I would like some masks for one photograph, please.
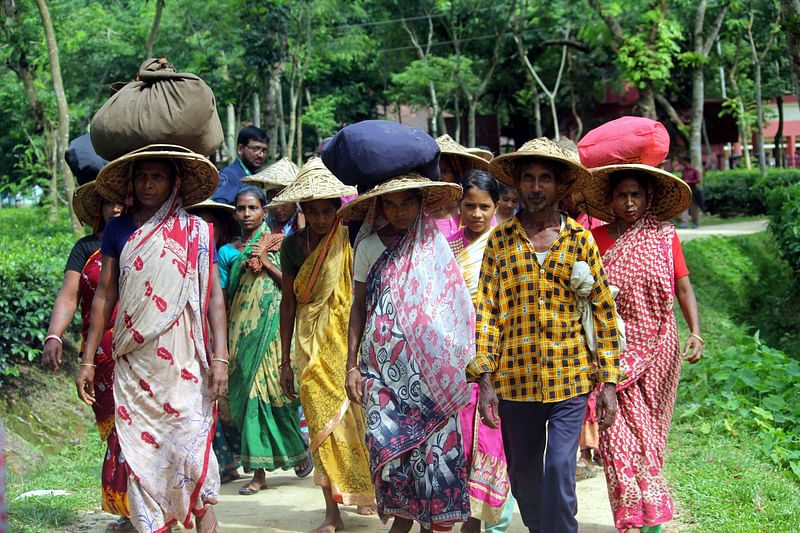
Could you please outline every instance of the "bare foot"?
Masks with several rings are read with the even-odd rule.
[[[357,508],[357,512],[359,515],[366,516],[371,516],[376,514],[377,510],[375,505],[372,505],[368,506],[358,506]]]
[[[475,518],[470,517],[466,522],[462,524],[461,529],[461,533],[481,533],[481,521]]]
[[[209,507],[202,516],[197,518],[197,524],[196,529],[198,533],[219,533],[219,528],[213,508]]]
[[[395,517],[395,518],[389,531],[389,533],[408,533],[411,529],[413,525],[413,521],[405,518]]]
[[[333,533],[338,530],[344,529],[344,524],[340,516],[336,516],[335,518],[330,518],[326,516],[325,521],[321,525],[314,529],[311,533]]]

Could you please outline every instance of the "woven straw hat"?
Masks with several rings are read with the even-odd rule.
[[[193,205],[209,197],[217,187],[219,176],[217,169],[207,158],[186,148],[177,145],[155,144],[138,149],[116,159],[105,166],[99,173],[96,180],[98,192],[105,198],[116,203],[125,204],[132,176],[133,164],[137,161],[146,159],[163,158],[170,159],[177,165],[182,180],[180,193],[184,205]]]
[[[481,148],[474,147],[472,148],[466,148],[467,152],[471,154],[476,155],[484,159],[489,162],[493,159],[494,155],[491,151]]]
[[[94,226],[101,209],[103,199],[98,192],[95,181],[91,181],[76,188],[74,192],[72,202],[73,210],[77,218],[85,225]]]
[[[650,179],[653,189],[653,196],[651,208],[656,217],[662,221],[669,220],[686,210],[691,203],[692,195],[690,187],[683,180],[664,170],[648,165],[631,163],[611,165],[591,169],[592,183],[582,191],[582,195],[574,196],[577,207],[591,216],[610,222],[615,219],[609,200],[609,190],[611,175],[621,171],[627,171],[646,174]]]
[[[467,148],[454,140],[449,135],[445,134],[437,138],[436,142],[439,147],[442,156],[458,158],[469,164],[473,168],[481,170],[488,170],[488,161],[479,155],[471,153]]]
[[[288,158],[284,157],[256,174],[242,178],[242,182],[258,186],[262,188],[266,191],[278,189],[282,189],[294,182],[299,171],[297,165]]]
[[[591,183],[591,173],[580,162],[577,152],[566,150],[553,141],[543,136],[526,142],[515,152],[502,155],[493,158],[490,164],[490,172],[501,182],[510,187],[514,187],[516,165],[524,160],[541,159],[557,163],[566,168],[565,178],[570,182],[568,193],[582,190]]]
[[[197,209],[215,209],[220,210],[228,214],[233,214],[236,209],[234,206],[227,204],[218,202],[213,200],[209,198],[198,203],[185,207],[186,210],[190,212]]]
[[[384,194],[417,189],[422,191],[424,205],[431,212],[445,207],[451,203],[460,200],[463,191],[461,186],[453,183],[440,182],[432,181],[417,174],[407,174],[389,180],[377,185],[339,209],[338,213],[340,218],[346,220],[361,220],[366,217],[372,199]]]
[[[345,185],[337,179],[318,157],[311,157],[299,170],[296,180],[281,191],[267,207],[274,207],[285,204],[292,204],[324,199],[340,198],[344,196],[357,194],[356,187]]]

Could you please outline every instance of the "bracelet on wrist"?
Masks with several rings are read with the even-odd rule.
[[[81,362],[80,361],[79,366],[82,366],[96,368],[96,364],[92,363]]]
[[[61,338],[57,335],[52,334],[46,336],[43,342],[43,346],[45,344],[50,340],[54,340],[58,342],[59,344],[63,346],[63,342]]]
[[[219,362],[224,364],[227,365],[229,364],[229,360],[225,358],[216,357],[212,357],[212,362]]]
[[[359,371],[360,370],[358,366],[355,366],[347,370],[346,374],[349,374],[355,371]]]
[[[701,344],[702,345],[704,345],[704,341],[702,337],[699,335],[695,333],[691,333],[690,332],[689,337],[693,337],[697,339]]]
[[[283,360],[279,365],[279,369],[283,369],[291,366],[291,360]]]

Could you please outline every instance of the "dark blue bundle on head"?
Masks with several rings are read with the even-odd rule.
[[[367,120],[347,126],[341,130],[327,143],[322,152],[322,159],[326,167],[341,181],[347,185],[356,186],[361,193],[386,180],[411,172],[415,172],[434,181],[439,181],[439,148],[434,139],[423,131],[391,121],[381,120]]]
[[[99,172],[108,162],[98,155],[95,151],[88,132],[71,141],[64,155],[66,161],[72,172],[81,186],[91,181],[95,180]]]

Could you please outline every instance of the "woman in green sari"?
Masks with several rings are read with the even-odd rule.
[[[266,487],[266,471],[292,468],[307,461],[307,447],[300,433],[297,405],[284,395],[279,384],[279,369],[281,354],[279,330],[281,290],[281,273],[279,263],[279,252],[283,235],[271,233],[266,222],[266,196],[260,188],[244,187],[235,198],[236,218],[243,232],[239,241],[220,248],[219,261],[221,283],[226,291],[229,310],[229,351],[230,355],[229,394],[231,416],[241,432],[241,462],[245,469],[254,471],[254,478],[238,492],[245,495],[254,494]]]

